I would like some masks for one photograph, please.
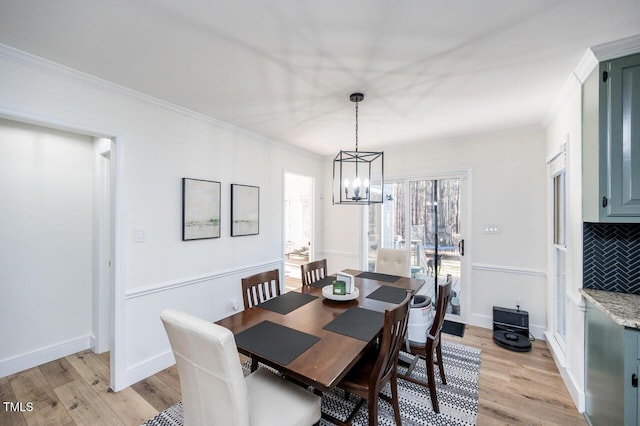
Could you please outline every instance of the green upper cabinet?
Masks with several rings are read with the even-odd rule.
[[[607,159],[600,164],[600,175],[605,177],[601,182],[600,190],[605,200],[603,210],[606,217],[640,217],[640,55],[634,55],[603,63],[603,82],[606,98],[601,100],[606,102],[606,123],[606,133],[601,136],[600,153]]]
[[[640,222],[640,53],[639,54],[602,62],[583,85],[583,209],[585,221],[602,222]]]

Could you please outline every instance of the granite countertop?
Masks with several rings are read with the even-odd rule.
[[[580,293],[589,301],[601,310],[615,322],[623,326],[633,328],[640,329],[640,295],[620,293],[609,291],[589,289],[580,289]]]

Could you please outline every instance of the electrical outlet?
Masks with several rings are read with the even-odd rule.
[[[236,300],[235,299],[231,301],[231,306],[233,311],[239,311],[240,309],[240,303]]]

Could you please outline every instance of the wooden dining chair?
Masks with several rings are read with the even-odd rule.
[[[275,297],[281,295],[281,291],[279,278],[280,274],[278,269],[267,271],[242,278],[242,291],[244,306],[245,309],[249,309],[259,304]],[[254,358],[251,359],[251,372],[258,370],[258,361]]]
[[[388,249],[384,248],[378,248],[376,256],[375,272],[406,277],[411,277],[411,251],[409,250]]]
[[[338,386],[348,394],[355,394],[361,398],[360,402],[344,422],[333,418],[328,419],[338,424],[350,424],[364,402],[368,402],[369,425],[378,425],[378,397],[382,398],[391,403],[394,410],[396,424],[401,425],[397,385],[398,355],[402,345],[407,326],[409,303],[411,296],[407,291],[407,296],[400,304],[393,308],[385,311],[383,328],[379,346],[372,346],[348,373]],[[383,388],[388,381],[391,388],[391,398],[381,393]]]
[[[321,398],[265,369],[261,369],[244,378],[233,333],[228,329],[213,323],[176,310],[167,309],[162,311],[160,315],[176,360],[180,382],[183,408],[184,424],[194,426],[236,425],[240,426],[259,425],[287,425],[294,426],[315,424],[321,417]]]
[[[429,388],[429,392],[434,412],[439,413],[439,407],[436,390],[435,382],[434,365],[437,364],[439,368],[440,377],[443,384],[447,384],[442,360],[441,339],[441,331],[444,321],[447,307],[451,299],[452,275],[448,273],[446,283],[438,285],[438,296],[436,310],[433,322],[431,326],[426,332],[426,343],[422,343],[408,342],[408,352],[421,358],[425,359],[427,374],[427,380],[426,382],[411,376],[411,372],[416,363],[410,365],[408,371],[404,374],[399,375],[400,378]]]
[[[318,281],[324,278],[328,275],[327,270],[327,263],[326,259],[316,261],[301,265],[301,269],[302,283],[303,286],[309,285],[314,282]]]
[[[274,270],[263,272],[242,278],[242,288],[243,300],[245,309],[251,308],[274,297],[281,295],[280,281],[279,278],[280,276],[278,268]]]

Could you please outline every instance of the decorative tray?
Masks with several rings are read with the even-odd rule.
[[[348,301],[353,300],[359,297],[359,289],[356,287],[353,293],[350,294],[340,295],[333,294],[333,285],[328,285],[322,288],[322,293],[325,298],[336,301]]]

